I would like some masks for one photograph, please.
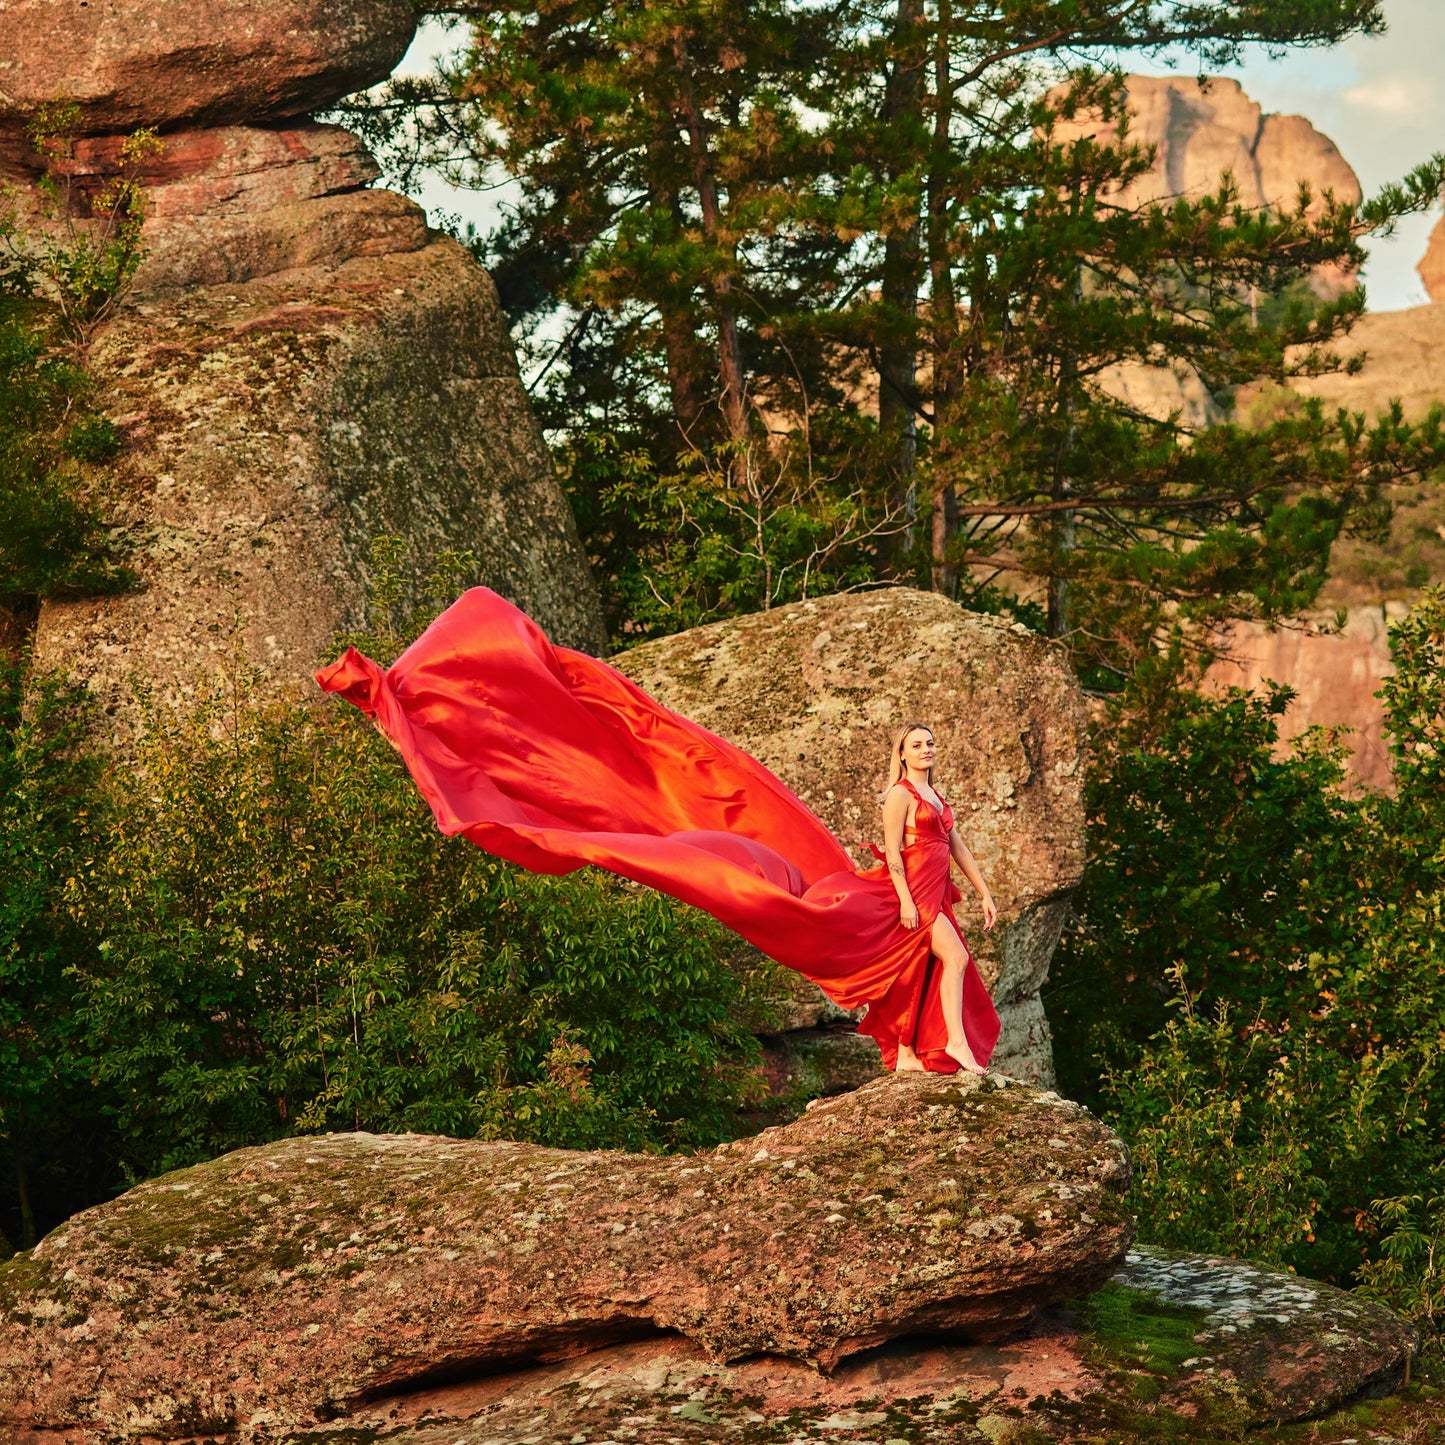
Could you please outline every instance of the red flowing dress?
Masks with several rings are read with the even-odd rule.
[[[950,877],[947,839],[951,818],[919,803],[916,841],[904,850],[905,871],[921,920],[917,931],[902,927],[896,893],[883,866],[860,873],[831,831],[778,779],[744,751],[660,705],[614,668],[585,654],[552,645],[530,618],[489,589],[467,591],[386,671],[353,649],[315,677],[373,718],[398,749],[444,834],[461,834],[483,849],[535,872],[560,874],[596,865],[703,909],[779,962],[805,975],[844,1008],[869,1007],[861,1029],[877,1038],[890,1068],[900,1042],[912,1042],[928,1069],[951,1074],[959,1066],[941,1050],[946,1037],[930,940],[931,921],[960,897]],[[974,1058],[986,1064],[1000,1032],[997,1013],[970,956],[965,979],[964,1026]]]

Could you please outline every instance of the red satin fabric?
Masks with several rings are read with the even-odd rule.
[[[315,677],[373,717],[398,748],[444,834],[462,834],[483,849],[537,872],[561,874],[592,863],[702,908],[773,958],[816,982],[842,1007],[870,1006],[863,1028],[878,1038],[890,1067],[898,1045],[917,1025],[920,1057],[936,1072],[953,1072],[958,1065],[930,1045],[941,1020],[936,979],[928,981],[929,928],[903,929],[895,893],[882,867],[860,874],[826,826],[769,771],[743,751],[663,707],[616,670],[584,654],[554,646],[527,616],[487,588],[465,593],[385,672],[353,648]],[[928,922],[958,897],[936,837],[921,834],[904,856],[915,901]],[[971,961],[964,1024],[975,1059],[986,1063],[997,1040],[999,1019]]]

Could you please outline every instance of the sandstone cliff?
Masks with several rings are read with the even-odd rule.
[[[1436,223],[1431,233],[1425,254],[1417,264],[1417,270],[1428,294],[1433,302],[1445,302],[1445,218]]]
[[[1153,165],[1116,198],[1124,205],[1143,206],[1182,197],[1195,198],[1216,192],[1226,171],[1235,178],[1241,204],[1249,208],[1292,209],[1302,183],[1309,185],[1317,209],[1327,191],[1342,201],[1357,203],[1363,195],[1358,179],[1335,145],[1301,116],[1265,113],[1235,80],[1219,77],[1129,75],[1124,78],[1124,91],[1130,119],[1128,138],[1134,144],[1155,149]],[[1090,133],[1107,145],[1118,142],[1119,125],[1088,116],[1058,126],[1059,139]]]
[[[428,231],[422,211],[406,198],[370,188],[378,167],[355,136],[303,117],[388,74],[409,43],[416,17],[405,0],[335,5],[309,0],[216,0],[160,17],[144,7],[58,7],[49,0],[16,0],[0,11],[0,170],[17,186],[23,211],[42,162],[24,140],[24,123],[42,101],[63,94],[79,103],[82,132],[69,167],[78,217],[117,162],[122,133],[142,123],[159,127],[164,148],[141,172],[148,189],[147,255],[125,307],[98,337],[89,356],[104,406],[123,432],[116,519],[142,587],[120,599],[45,604],[38,621],[37,658],[85,677],[110,710],[124,712],[132,676],[177,699],[225,653],[239,653],[278,684],[303,683],[333,633],[360,620],[371,537],[385,531],[405,540],[405,568],[418,580],[443,548],[472,553],[471,576],[517,601],[562,642],[600,652],[606,640],[588,568],[521,380],[494,287],[461,247]]]

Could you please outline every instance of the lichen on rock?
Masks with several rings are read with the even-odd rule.
[[[467,549],[477,560],[472,578],[510,596],[566,643],[594,650],[604,642],[596,598],[571,515],[529,404],[490,279],[455,242],[438,238],[419,251],[351,259],[339,266],[286,272],[247,283],[173,291],[137,300],[97,339],[91,359],[104,403],[127,441],[120,462],[118,524],[132,540],[143,589],[117,598],[48,601],[40,611],[36,659],[87,682],[105,707],[123,716],[134,675],[153,687],[159,700],[181,702],[224,658],[238,653],[279,686],[304,684],[336,632],[361,622],[372,535],[391,532],[406,540],[405,566],[420,579],[443,548]]]
[[[635,1336],[674,1330],[720,1362],[763,1353],[826,1369],[900,1335],[935,1330],[985,1340],[1021,1327],[1054,1301],[1095,1288],[1117,1268],[1133,1229],[1122,1200],[1129,1164],[1120,1141],[1076,1104],[998,1081],[892,1076],[815,1107],[797,1122],[698,1156],[660,1158],[409,1136],[337,1135],[261,1146],[151,1181],[79,1217],[0,1270],[0,1427],[181,1436],[203,1418],[213,1430],[240,1430],[259,1417],[296,1430],[429,1381],[562,1357]]]

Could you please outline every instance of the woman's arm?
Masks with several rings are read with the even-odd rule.
[[[912,798],[905,788],[894,786],[888,790],[883,806],[884,849],[887,868],[899,899],[901,921],[904,927],[915,930],[919,925],[919,914],[908,887],[901,855],[903,837]]]
[[[950,853],[969,882],[981,896],[985,930],[991,930],[997,918],[997,909],[989,889],[971,852],[963,842],[956,827],[950,831],[949,838]]]

